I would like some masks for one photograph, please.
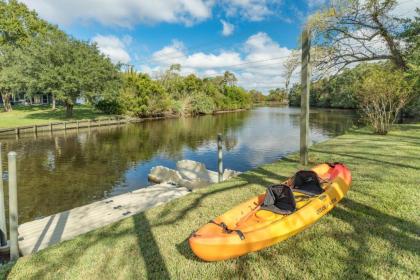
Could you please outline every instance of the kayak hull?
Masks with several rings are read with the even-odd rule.
[[[208,223],[194,233],[189,239],[189,244],[193,252],[201,259],[207,261],[215,261],[235,258],[253,251],[257,251],[282,241],[302,231],[312,225],[323,216],[333,209],[338,202],[344,197],[349,189],[351,182],[351,175],[349,170],[342,164],[336,164],[332,166],[325,164],[321,164],[312,168],[323,181],[327,181],[328,183],[323,184],[324,191],[321,195],[314,197],[310,197],[294,192],[297,203],[297,211],[289,215],[282,215],[263,210],[258,209],[264,200],[265,194],[262,194],[236,206],[224,214],[214,219],[214,223]],[[223,223],[233,231],[228,233],[224,229],[217,224]],[[235,230],[239,230],[245,236],[242,240],[240,235]]]

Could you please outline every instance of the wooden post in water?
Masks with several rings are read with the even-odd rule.
[[[51,121],[50,123],[50,133],[54,132],[53,131],[53,125]]]
[[[18,242],[18,213],[17,190],[17,186],[16,163],[16,152],[9,152],[8,157],[8,171],[9,177],[8,175],[9,185],[9,216],[10,238],[10,259],[15,260],[19,257]]]
[[[2,247],[7,245],[7,232],[6,221],[5,213],[4,192],[3,178],[2,159],[2,143],[0,143],[0,225],[1,235],[0,246]]]
[[[301,97],[301,104],[300,127],[300,160],[301,164],[306,165],[308,164],[308,157],[309,135],[309,105],[310,83],[311,72],[310,65],[310,32],[306,27],[302,33],[302,48],[301,81],[302,88]]]
[[[222,134],[219,133],[217,137],[218,156],[218,182],[222,182],[223,180],[223,161],[222,144]]]

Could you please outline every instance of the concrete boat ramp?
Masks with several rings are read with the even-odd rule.
[[[120,195],[79,207],[23,224],[18,227],[19,239],[19,250],[22,255],[26,255],[34,253],[47,247],[65,240],[73,239],[77,236],[110,224],[176,198],[186,195],[190,191],[186,188],[182,187],[177,187],[168,183],[160,184]]]

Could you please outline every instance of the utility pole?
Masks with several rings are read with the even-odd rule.
[[[309,136],[309,105],[310,83],[311,78],[310,59],[310,37],[311,35],[309,30],[305,28],[302,33],[302,47],[301,80],[302,89],[301,96],[301,104],[300,127],[300,160],[301,164],[306,165],[308,164],[308,158]]]

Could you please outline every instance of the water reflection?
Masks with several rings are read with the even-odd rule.
[[[173,167],[178,159],[191,159],[203,162],[211,169],[216,170],[216,135],[220,132],[225,135],[225,167],[242,171],[248,170],[261,164],[273,161],[286,154],[297,150],[299,143],[299,108],[269,108],[263,107],[249,111],[202,117],[145,122],[123,126],[105,127],[90,130],[70,131],[39,136],[36,140],[31,137],[2,141],[5,147],[3,160],[6,165],[6,151],[15,150],[18,154],[19,209],[22,222],[86,204],[105,197],[125,192],[148,185],[147,174],[152,167],[158,165]],[[311,113],[311,138],[314,143],[341,133],[354,123],[354,115],[347,111],[334,111],[316,110]]]

